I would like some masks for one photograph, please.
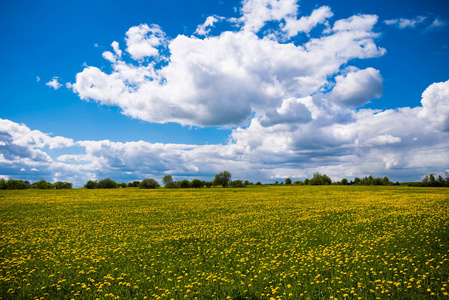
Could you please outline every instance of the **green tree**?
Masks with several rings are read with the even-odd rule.
[[[214,182],[215,185],[222,185],[224,188],[228,186],[231,180],[232,175],[231,174],[231,173],[227,171],[223,171],[215,175]]]
[[[242,180],[233,180],[235,181],[231,181],[229,184],[230,187],[238,188],[245,187],[246,187],[246,186]]]
[[[193,179],[190,184],[191,187],[194,188],[202,188],[204,185],[203,181],[202,181],[198,179]]]
[[[84,186],[84,188],[91,189],[93,189],[98,188],[97,181],[89,180]]]
[[[285,184],[287,185],[291,185],[292,184],[292,180],[290,178],[286,178],[285,180]]]
[[[72,187],[72,183],[68,182],[57,181],[53,183],[53,187],[56,189],[71,189]]]
[[[97,185],[97,188],[102,188],[106,189],[111,188],[117,188],[117,183],[113,180],[109,178],[105,178],[107,179],[100,180]]]
[[[173,177],[170,175],[165,175],[162,179],[163,184],[166,185],[168,184],[166,183],[172,183],[173,181]]]
[[[344,185],[348,185],[348,180],[345,178],[344,177],[341,181],[341,184]]]
[[[149,178],[151,179],[145,179],[140,182],[139,187],[139,188],[144,189],[154,189],[160,186],[159,184],[156,180]]]
[[[190,187],[190,183],[189,181],[185,179],[185,180],[180,181],[176,183],[177,187],[182,188],[188,188]]]
[[[50,183],[42,179],[32,184],[31,183],[31,188],[40,189],[52,189],[53,187],[54,186]]]

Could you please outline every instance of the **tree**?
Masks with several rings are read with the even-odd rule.
[[[171,175],[165,175],[162,179],[163,184],[166,185],[168,184],[166,183],[172,183],[173,181],[173,179]]]
[[[223,187],[224,188],[228,186],[230,181],[231,181],[231,173],[227,171],[223,171],[215,175],[214,182],[215,185],[222,185]]]
[[[344,177],[341,181],[341,184],[344,185],[348,185],[348,180],[345,178]]]
[[[84,186],[84,188],[91,189],[93,189],[98,188],[98,184],[96,180],[95,181],[89,180]]]
[[[149,178],[151,179],[145,179],[140,182],[139,187],[139,188],[144,189],[154,189],[160,186],[159,184],[156,180]]]
[[[97,185],[97,188],[115,188],[117,187],[117,183],[113,180],[109,178],[105,178],[107,179],[100,180]]]
[[[213,186],[213,182],[211,181],[206,181],[205,184],[206,187],[209,188]]]
[[[32,184],[31,183],[31,188],[40,189],[52,189],[53,187],[54,186],[50,183],[42,179]]]
[[[188,188],[190,187],[190,183],[189,181],[185,179],[185,180],[180,181],[176,183],[177,187],[182,188]]]
[[[237,188],[246,187],[246,186],[242,180],[233,180],[235,181],[231,181],[229,184],[229,186],[234,187],[232,188]]]
[[[53,183],[53,187],[56,189],[71,189],[72,187],[72,183],[68,182],[57,181]]]
[[[262,185],[260,181],[259,181],[255,183],[257,184],[255,185]]]
[[[169,189],[176,188],[176,184],[172,181],[171,182],[167,182],[165,185],[165,188]]]
[[[191,187],[194,188],[201,188],[205,185],[204,184],[201,180],[197,179],[193,179],[190,184]]]
[[[290,178],[286,178],[285,180],[285,184],[287,185],[291,185],[292,184],[292,180]]]
[[[126,186],[131,187],[139,187],[140,181],[135,181],[128,183],[128,185]]]
[[[126,188],[127,186],[128,185],[124,182],[120,183],[118,183],[117,186],[121,188]]]

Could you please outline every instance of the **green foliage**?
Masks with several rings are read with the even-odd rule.
[[[68,182],[57,181],[53,183],[53,187],[56,189],[71,189],[72,187],[72,183]]]
[[[332,181],[326,174],[322,175],[320,173],[316,172],[315,174],[314,172],[313,178],[308,181],[308,185],[331,185],[332,183]]]
[[[166,185],[169,183],[173,183],[173,177],[170,175],[165,175],[162,179],[163,184]]]
[[[12,179],[8,179],[7,181],[4,179],[0,179],[0,190],[15,190],[19,189],[22,190],[30,188],[30,183],[27,181],[18,180]]]
[[[176,183],[176,186],[179,188],[188,188],[190,187],[190,183],[189,181],[185,179],[185,180],[180,181]]]
[[[209,188],[213,186],[214,185],[212,181],[207,181],[203,184],[208,188]]]
[[[165,184],[165,188],[167,189],[171,189],[176,188],[176,184],[172,181],[173,182],[168,182]]]
[[[134,181],[129,183],[128,183],[127,187],[139,187],[140,181]]]
[[[246,187],[246,186],[242,180],[234,180],[229,183],[229,186],[235,188],[241,188]]]
[[[100,180],[97,184],[97,188],[103,189],[116,188],[117,188],[117,183],[113,180],[109,178],[105,178],[107,179]]]
[[[259,181],[255,183],[257,184],[255,185],[262,185],[260,181]]]
[[[193,179],[190,184],[191,187],[194,188],[201,188],[203,187],[205,183],[202,181],[198,179]]]
[[[292,180],[290,178],[286,178],[285,180],[285,184],[287,185],[291,185],[292,184]]]
[[[77,189],[58,191],[44,190],[0,191],[0,262],[0,298],[5,299],[146,299],[253,299],[398,299],[402,300],[447,299],[449,233],[448,188],[410,188],[403,186],[292,186],[287,188],[278,186],[256,186],[235,192],[231,189],[166,190],[116,189]]]
[[[40,180],[31,184],[30,188],[41,189],[53,189],[53,185],[50,183],[42,179],[43,180]]]
[[[95,181],[91,180],[89,180],[84,186],[84,188],[89,189],[93,189],[98,188],[97,185],[98,184],[96,180]]]
[[[117,186],[121,188],[126,188],[127,186],[128,185],[124,182],[120,183],[118,183]]]
[[[227,171],[223,171],[215,175],[214,182],[215,185],[222,185],[224,188],[228,186],[231,180],[232,175],[231,174],[231,173]]]
[[[140,182],[139,187],[141,189],[154,189],[160,186],[158,182],[155,180],[151,178],[147,179],[145,179]]]
[[[304,185],[304,182],[302,181],[295,181],[294,180],[293,185]]]

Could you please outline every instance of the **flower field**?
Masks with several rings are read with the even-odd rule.
[[[103,190],[42,190],[0,191],[0,299],[434,299],[449,299],[449,188],[433,188],[331,186],[255,186],[241,189],[206,188],[200,189],[143,190],[134,188]]]

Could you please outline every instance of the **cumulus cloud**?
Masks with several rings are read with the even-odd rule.
[[[137,119],[155,123],[175,122],[183,125],[200,126],[220,126],[232,129],[228,143],[212,145],[164,144],[141,141],[116,142],[108,141],[75,141],[62,137],[55,137],[7,120],[0,122],[0,176],[43,174],[57,180],[73,181],[78,187],[88,180],[109,177],[122,181],[152,177],[159,179],[166,174],[173,174],[176,179],[211,178],[215,173],[227,169],[236,177],[265,181],[278,177],[305,178],[316,172],[326,173],[334,179],[366,175],[387,176],[404,180],[415,180],[429,172],[441,172],[449,163],[449,120],[449,81],[430,85],[422,94],[422,107],[387,110],[359,109],[366,103],[383,95],[383,81],[380,71],[369,67],[361,70],[351,65],[354,60],[383,56],[387,51],[376,44],[380,34],[374,30],[379,18],[374,15],[356,15],[332,21],[332,10],[326,6],[318,7],[309,15],[299,16],[297,0],[244,0],[238,17],[225,19],[235,24],[234,30],[211,36],[209,30],[221,17],[208,17],[192,36],[179,35],[171,40],[158,25],[141,24],[130,28],[125,35],[126,48],[114,40],[103,56],[113,67],[109,72],[99,66],[87,66],[76,77],[75,83],[68,85],[81,99],[119,107],[124,114]],[[59,157],[51,157],[48,148],[61,148]],[[296,37],[307,34],[307,40],[301,44]],[[413,26],[425,21],[416,20]]]
[[[430,86],[423,92],[421,101],[423,108],[418,115],[421,119],[425,119],[429,122],[435,127],[445,132],[449,132],[449,80],[445,82],[435,83]]]
[[[141,60],[147,57],[159,57],[159,48],[164,46],[167,42],[165,34],[158,25],[153,24],[149,26],[146,24],[142,24],[140,25],[131,27],[126,33],[126,38],[125,38],[127,47],[126,51],[130,54],[133,59],[137,60]],[[116,52],[117,55],[122,52],[118,50],[118,43],[114,42],[112,46]]]
[[[55,76],[56,77],[53,77],[51,81],[47,82],[46,85],[56,90],[58,90],[62,85],[63,84],[59,83],[59,78]]]
[[[344,105],[350,107],[357,107],[362,106],[373,99],[380,98],[383,93],[383,80],[378,70],[371,68],[366,68],[368,69],[360,70],[344,75],[340,75],[335,78],[336,84],[331,93],[331,98]]]
[[[319,93],[330,84],[329,79],[339,75],[341,68],[351,60],[382,56],[386,50],[374,44],[378,34],[373,31],[378,16],[368,15],[359,15],[337,21],[323,33],[303,44],[281,43],[267,35],[262,37],[256,34],[266,22],[284,20],[285,26],[279,23],[280,37],[282,39],[286,31],[290,37],[300,32],[309,32],[316,25],[323,22],[332,15],[329,7],[320,7],[307,17],[297,18],[297,5],[295,1],[248,1],[243,1],[241,23],[235,31],[224,31],[219,36],[201,37],[180,35],[170,41],[158,26],[142,24],[131,28],[126,34],[127,52],[138,64],[123,61],[117,45],[113,43],[114,52],[106,51],[103,55],[112,65],[113,71],[109,74],[94,66],[89,66],[76,76],[76,82],[70,86],[82,99],[96,101],[102,104],[118,106],[128,116],[150,122],[158,123],[175,122],[183,125],[204,126],[241,126],[247,124],[254,115],[264,119],[263,125],[281,123],[288,119],[290,124],[296,116],[300,124],[307,120],[307,111],[298,104],[299,114],[293,111],[278,113],[291,104],[292,98],[300,98]],[[207,25],[212,25],[219,17],[209,17],[204,24],[197,29],[197,33],[206,33]],[[157,64],[158,60],[164,60],[166,64]],[[143,63],[142,58],[152,58]],[[159,48],[168,46],[168,51]]]

